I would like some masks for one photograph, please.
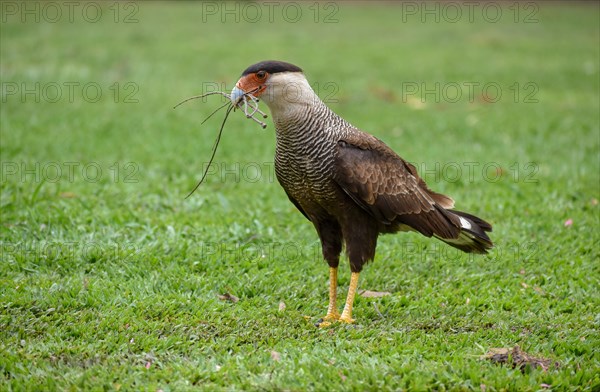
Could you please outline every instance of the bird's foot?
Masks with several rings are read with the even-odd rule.
[[[338,321],[348,324],[351,324],[356,320],[352,318],[352,305],[347,303]]]
[[[356,319],[349,318],[345,318],[339,317],[338,319],[334,319],[326,320],[323,318],[318,321],[318,322],[314,325],[320,328],[325,328],[330,326],[337,322],[337,323],[346,324],[353,324],[355,320]]]
[[[328,312],[327,315],[320,319],[319,320],[316,324],[319,328],[322,328],[327,327],[333,324],[333,322],[340,320],[340,316],[339,312],[335,311],[336,312]]]

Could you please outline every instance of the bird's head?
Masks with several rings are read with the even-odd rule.
[[[247,95],[251,95],[264,101],[272,111],[276,111],[281,108],[288,107],[292,104],[302,102],[314,96],[314,92],[308,83],[301,68],[292,64],[280,61],[263,61],[250,66],[242,74],[231,93],[231,101],[235,105]]]

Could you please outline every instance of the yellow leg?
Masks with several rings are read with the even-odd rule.
[[[341,316],[339,319],[339,321],[347,323],[353,323],[355,319],[352,319],[352,309],[355,296],[358,285],[358,281],[360,273],[358,272],[352,272],[351,277],[350,285],[349,286],[348,293],[345,305]]]
[[[330,282],[329,299],[329,303],[327,312],[326,316],[322,320],[322,322],[318,325],[321,327],[329,326],[331,321],[335,321],[339,319],[340,315],[337,309],[337,268],[330,267]]]

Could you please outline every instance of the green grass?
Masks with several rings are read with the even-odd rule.
[[[599,22],[597,5],[542,5],[535,13],[536,23],[521,22],[532,10],[523,8],[516,24],[507,3],[499,23],[486,21],[478,10],[472,23],[465,16],[455,24],[412,16],[400,6],[321,5],[317,24],[307,2],[300,21],[288,24],[277,7],[271,24],[264,3],[261,23],[224,23],[197,4],[140,3],[133,23],[122,23],[131,9],[119,4],[118,24],[113,21],[116,3],[105,3],[101,21],[88,23],[76,7],[72,24],[66,7],[58,24],[4,12],[1,27],[1,139],[0,390],[413,390],[578,390],[598,390],[600,385],[599,226]],[[435,241],[409,234],[381,237],[375,261],[361,275],[360,288],[392,293],[384,298],[356,298],[355,325],[318,329],[312,325],[326,312],[328,277],[313,227],[293,207],[273,177],[274,134],[271,122],[265,132],[236,112],[227,124],[211,176],[193,196],[185,200],[207,161],[221,117],[199,124],[220,102],[218,98],[171,109],[179,100],[221,84],[229,90],[247,65],[275,57],[303,66],[310,81],[333,109],[354,124],[378,136],[418,168],[433,189],[453,195],[458,207],[493,222],[496,247],[487,257],[460,254]],[[518,346],[532,354],[560,362],[557,369],[521,371],[479,359],[489,348]],[[414,85],[430,88],[462,85],[462,97],[455,103],[440,93],[406,94]],[[470,97],[465,83],[494,83],[504,94],[492,104],[478,87]],[[345,260],[340,270],[340,297],[345,297],[350,271]],[[236,304],[218,299],[224,292],[240,297]],[[103,92],[96,103],[93,89],[81,92],[88,82]],[[336,23],[323,23],[326,13],[333,12]],[[64,94],[54,101],[53,82]],[[76,83],[72,100],[67,95],[70,82]]]

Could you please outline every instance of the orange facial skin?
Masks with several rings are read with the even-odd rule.
[[[255,73],[251,73],[240,78],[236,84],[236,87],[247,93],[251,94],[255,97],[259,97],[263,93],[266,88],[264,84],[271,74],[265,71],[259,71]]]

